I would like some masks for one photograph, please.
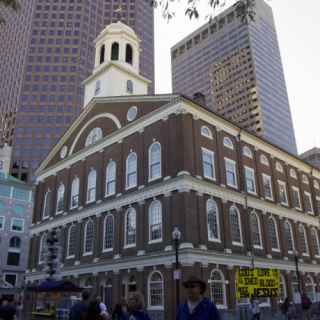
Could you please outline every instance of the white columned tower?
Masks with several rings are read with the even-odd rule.
[[[148,84],[152,82],[139,74],[140,40],[132,28],[119,21],[107,26],[99,35],[95,41],[95,65],[92,75],[83,82],[85,88],[84,107],[95,97],[119,96],[130,95],[146,95],[148,90]]]

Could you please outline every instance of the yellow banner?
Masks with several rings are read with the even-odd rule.
[[[280,288],[280,271],[275,269],[259,269],[238,269],[236,274],[237,292],[237,299],[245,298],[274,297],[278,297]]]

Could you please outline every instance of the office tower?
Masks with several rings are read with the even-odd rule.
[[[207,107],[212,109],[227,118],[265,138],[272,143],[294,154],[297,154],[295,137],[278,43],[272,10],[263,0],[255,0],[256,18],[247,24],[241,22],[241,14],[236,4],[219,15],[210,23],[206,24],[178,43],[172,49],[172,69],[173,91],[191,96],[198,92],[205,94]]]
[[[108,23],[120,20],[126,23],[136,31],[141,41],[142,50],[141,54],[140,67],[141,74],[154,82],[153,8],[143,0],[133,0],[123,1],[117,0],[69,1],[49,1],[35,0],[32,10],[31,26],[29,38],[21,46],[26,47],[26,61],[22,75],[23,79],[20,85],[21,90],[16,108],[12,107],[17,113],[16,118],[12,172],[14,176],[30,181],[33,172],[38,166],[40,162],[79,113],[83,103],[83,90],[82,81],[91,73],[94,62],[94,39]],[[6,75],[2,73],[0,77],[1,84],[6,82]],[[149,86],[149,92],[153,93],[153,85]]]
[[[320,170],[320,148],[315,147],[305,152],[300,155],[300,158],[309,163],[315,167],[319,168]]]

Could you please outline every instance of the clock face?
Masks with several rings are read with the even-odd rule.
[[[67,146],[64,146],[61,150],[60,155],[61,159],[64,159],[66,157],[68,149]]]
[[[136,106],[131,106],[133,107],[130,107],[127,113],[127,119],[128,121],[132,121],[137,117],[138,109]]]

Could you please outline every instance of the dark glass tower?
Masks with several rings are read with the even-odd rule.
[[[297,153],[295,137],[285,81],[273,16],[271,8],[262,0],[256,0],[256,14],[255,21],[251,21],[247,24],[242,23],[236,5],[230,8],[216,17],[212,23],[205,25],[181,41],[172,48],[172,69],[173,91],[191,96],[200,91],[206,96],[207,107],[216,111],[220,114],[245,128],[260,135],[272,143],[294,154]]]
[[[94,60],[94,39],[107,24],[120,20],[133,28],[141,39],[141,50],[140,73],[152,81],[150,93],[154,92],[154,43],[153,8],[143,0],[94,0],[90,1],[78,0],[57,1],[49,0],[34,0],[32,11],[30,31],[26,41],[25,63],[22,72],[22,80],[16,106],[16,114],[15,133],[13,143],[14,150],[13,157],[12,174],[24,180],[30,180],[33,172],[55,143],[78,115],[83,103],[83,92],[82,81],[89,76],[93,68]],[[0,75],[1,84],[7,80]]]

